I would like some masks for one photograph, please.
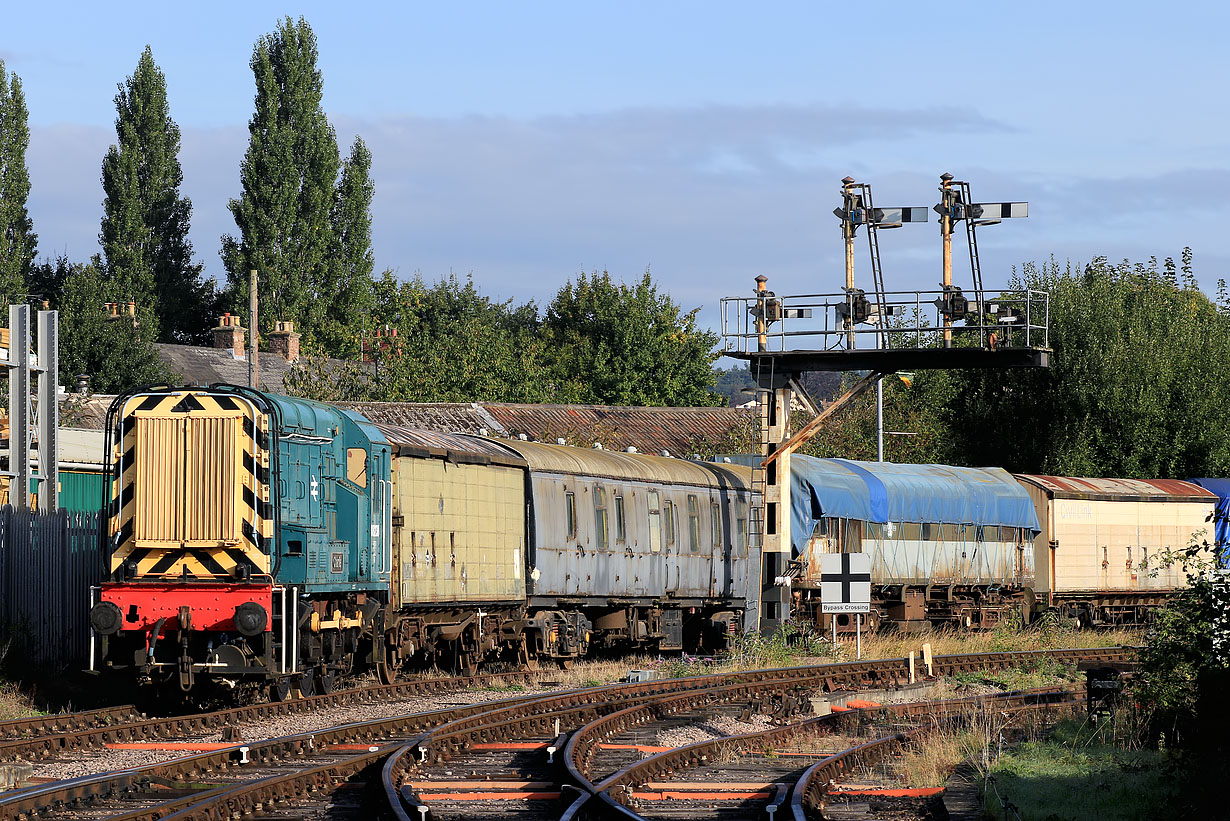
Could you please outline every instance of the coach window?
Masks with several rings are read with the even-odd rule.
[[[606,549],[608,542],[608,515],[605,489],[600,486],[595,485],[593,495],[595,514],[596,546],[600,549]]]
[[[614,498],[614,505],[616,536],[616,541],[622,543],[626,541],[626,530],[624,500],[623,495],[616,495]]]
[[[700,545],[700,519],[698,499],[696,495],[689,494],[687,497],[689,540],[689,546],[692,553],[699,553]]]
[[[565,496],[566,510],[566,518],[567,540],[575,540],[577,536],[577,529],[575,499],[575,494],[572,492],[566,492]]]
[[[660,553],[662,549],[661,516],[661,505],[659,491],[649,491],[647,495],[650,550],[651,553]]]
[[[675,507],[672,501],[667,500],[664,504],[663,510],[664,514],[664,523],[666,535],[666,542],[669,547],[675,545]]]
[[[711,506],[712,543],[715,548],[720,548],[722,545],[722,524],[721,509],[719,503],[713,502]]]

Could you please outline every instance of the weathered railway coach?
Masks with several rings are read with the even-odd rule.
[[[867,621],[872,628],[885,618],[909,630],[929,623],[971,627],[990,627],[1011,611],[1019,609],[1019,596],[1034,584],[1034,560],[1031,542],[1039,524],[1028,496],[1011,475],[1001,469],[863,462],[796,455],[792,459],[793,601],[798,616],[828,629],[832,622],[820,613],[820,556],[826,553],[864,552],[871,558],[872,608]],[[853,629],[853,616],[836,615],[838,629]]]
[[[664,650],[720,645],[741,627],[747,592],[751,470],[738,466],[513,441],[506,444],[529,464],[532,487],[532,534],[527,608],[533,624],[549,618],[574,635],[600,645],[648,644]],[[552,635],[548,627],[537,635]]]
[[[415,658],[439,658],[443,666],[467,672],[496,651],[523,653],[522,632],[525,613],[525,559],[527,548],[527,469],[524,459],[493,441],[471,436],[439,434],[385,425],[376,426],[393,448],[391,521],[393,574],[390,606],[384,627],[388,670],[395,669]]]
[[[1186,481],[1075,478],[1035,475],[1017,475],[1036,507],[1041,527],[1034,541],[1039,601],[1086,625],[1144,622],[1151,610],[1163,602],[1166,595],[1187,584],[1180,564],[1165,565],[1165,554],[1185,549],[1194,541],[1214,542],[1214,519],[1217,497],[1205,489]]]

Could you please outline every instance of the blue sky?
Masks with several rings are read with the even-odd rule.
[[[32,132],[30,208],[42,253],[84,260],[98,250],[101,157],[115,138],[113,96],[148,43],[167,76],[172,114],[183,131],[184,193],[194,201],[192,240],[207,273],[222,280],[219,237],[234,230],[226,202],[236,196],[254,90],[248,63],[254,42],[285,15],[306,16],[318,36],[327,112],[343,146],[361,134],[374,153],[373,239],[377,268],[434,279],[447,273],[470,274],[486,294],[547,302],[570,275],[603,267],[630,281],[648,268],[678,302],[716,324],[719,297],[746,292],[759,273],[780,293],[835,291],[842,283],[841,242],[833,210],[844,175],[872,183],[880,205],[933,205],[942,171],[970,181],[978,200],[1029,200],[1031,217],[979,232],[983,273],[988,285],[1002,284],[1012,265],[1039,259],[1177,257],[1184,244],[1195,249],[1197,275],[1207,291],[1230,272],[1225,190],[1230,187],[1224,82],[1230,68],[1223,42],[1230,15],[1221,4],[1085,3],[935,4],[711,3],[402,3],[22,4],[6,11],[0,57],[24,82]],[[882,235],[881,250],[889,288],[933,288],[939,277],[939,231],[934,221]]]

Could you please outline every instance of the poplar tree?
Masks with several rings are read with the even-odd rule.
[[[36,254],[37,240],[27,208],[30,183],[25,154],[29,144],[28,116],[21,82],[17,74],[7,74],[4,61],[0,59],[0,296],[1,304],[9,304],[26,293],[26,283]]]
[[[327,268],[331,281],[323,284],[322,293],[334,295],[331,300],[319,302],[318,306],[325,309],[325,317],[314,320],[319,323],[321,345],[337,355],[352,356],[358,352],[358,345],[350,331],[355,325],[355,318],[369,315],[375,305],[373,275],[374,259],[371,247],[371,205],[375,189],[370,176],[372,155],[361,138],[355,137],[349,157],[343,163],[331,219],[337,249],[332,259],[333,265]]]
[[[315,35],[305,20],[285,18],[274,32],[257,41],[250,63],[256,81],[255,112],[249,124],[250,144],[240,169],[242,195],[229,203],[240,235],[222,237],[222,256],[226,269],[233,303],[242,316],[246,313],[249,272],[257,269],[261,325],[267,329],[276,320],[294,320],[308,345],[347,355],[357,349],[349,329],[371,298],[369,153],[360,140],[343,167],[334,131],[322,108],[323,84]]]
[[[169,113],[165,76],[155,62],[147,45],[132,76],[120,85],[115,99],[117,144],[110,147],[102,163],[102,181],[105,197],[99,240],[103,250],[104,270],[115,299],[137,301],[145,335],[162,341],[185,343],[204,341],[211,323],[211,284],[201,280],[202,266],[193,262],[193,249],[188,237],[192,203],[178,192],[184,178],[178,158],[181,132]]]

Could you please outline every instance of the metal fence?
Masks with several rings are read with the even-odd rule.
[[[6,506],[0,509],[0,649],[7,645],[7,658],[29,667],[63,669],[88,665],[90,588],[101,583],[104,567],[99,544],[100,514],[64,511],[41,513]]]
[[[883,304],[872,301],[877,296],[858,291],[836,294],[775,295],[768,292],[750,297],[728,297],[721,300],[721,333],[726,353],[741,353],[797,349],[846,350],[877,348],[937,348],[947,335],[961,344],[982,347],[1049,347],[1049,292],[1030,289],[988,293],[982,304],[958,291],[885,291]]]

